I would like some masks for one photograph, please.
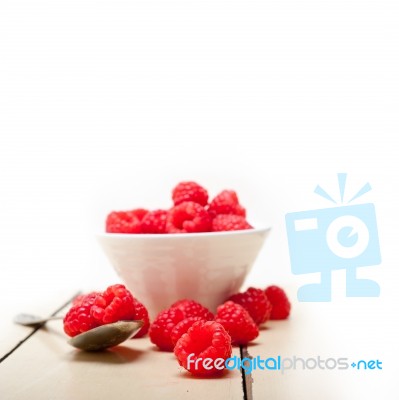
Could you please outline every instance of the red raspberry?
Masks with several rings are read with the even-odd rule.
[[[133,215],[139,219],[141,221],[148,212],[148,210],[146,209],[141,208],[137,208],[127,212],[132,215]]]
[[[215,375],[221,372],[224,367],[225,360],[231,356],[231,338],[222,325],[214,321],[199,321],[194,323],[191,327],[178,341],[175,347],[174,352],[180,365],[194,375],[203,376]],[[210,369],[205,368],[204,359],[211,358],[214,362],[210,365]],[[216,359],[221,358],[222,362]]]
[[[185,317],[199,317],[204,320],[213,320],[214,316],[207,308],[203,306],[199,303],[193,300],[186,299],[182,299],[172,304],[171,308],[178,308],[184,312]]]
[[[208,199],[208,192],[201,186],[195,182],[189,181],[179,183],[173,190],[172,193],[172,198],[174,202],[174,205],[176,205],[189,201],[197,203],[203,206],[207,205]]]
[[[240,305],[245,308],[252,318],[257,325],[259,325],[265,322],[270,319],[271,309],[272,311],[272,306],[268,299],[263,290],[250,287],[245,292],[232,295],[228,300],[232,301]]]
[[[197,316],[198,317],[190,317],[186,318],[175,325],[171,332],[171,338],[174,345],[175,345],[182,335],[186,333],[188,330],[195,322],[200,321],[204,321],[202,318]]]
[[[153,322],[150,327],[149,334],[151,342],[158,346],[161,350],[168,351],[173,351],[174,345],[171,338],[171,333],[176,324],[183,320],[185,317],[183,312],[178,308],[170,308],[159,313]]]
[[[156,211],[151,211],[147,213],[144,217],[141,222],[141,228],[143,233],[154,234],[161,234],[165,233],[166,223],[166,217],[168,212],[165,210],[154,210]]]
[[[134,300],[132,294],[123,285],[117,284],[107,288],[103,293],[91,293],[72,306],[64,318],[64,330],[68,335],[72,337],[101,325],[119,321],[120,320],[135,320],[135,315]]]
[[[207,211],[199,204],[192,202],[184,202],[172,208],[168,213],[166,223],[166,232],[169,233],[206,232],[210,231],[211,227],[211,219]]]
[[[133,336],[133,339],[142,337],[148,332],[150,325],[150,323],[148,311],[144,305],[139,301],[135,298],[134,299],[134,320],[140,320],[144,323],[140,330]]]
[[[287,319],[290,313],[291,305],[287,296],[283,289],[277,286],[273,285],[266,288],[265,293],[272,305],[271,318],[273,320],[278,320]]]
[[[75,306],[79,305],[90,296],[94,296],[94,297],[102,293],[98,292],[96,292],[94,291],[87,294],[81,294],[75,297],[72,301],[72,305]]]
[[[220,214],[215,217],[212,222],[212,231],[216,232],[219,231],[231,231],[251,229],[253,228],[245,219],[244,217],[238,215],[228,214]]]
[[[246,214],[246,210],[239,203],[238,197],[235,191],[229,190],[224,190],[215,197],[211,202],[209,206],[209,212],[214,216],[220,214],[230,214],[239,215],[245,218]]]
[[[123,233],[127,234],[132,233],[141,233],[141,224],[139,219],[132,212],[126,211],[115,211],[110,213],[107,217],[106,222],[106,232],[111,233]]]
[[[244,345],[258,337],[259,331],[257,326],[247,311],[240,305],[231,301],[228,301],[217,308],[217,313],[215,319],[215,321],[223,325],[231,337],[233,344]]]

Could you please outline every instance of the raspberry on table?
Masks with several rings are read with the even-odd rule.
[[[239,215],[245,218],[246,214],[246,210],[240,205],[238,197],[236,192],[232,190],[224,190],[220,193],[210,202],[208,210],[213,217],[220,214],[230,214]]]
[[[206,321],[200,317],[196,316],[192,317],[190,317],[186,318],[179,322],[175,325],[171,332],[171,340],[175,346],[177,342],[183,334],[185,334],[188,330],[195,322],[200,321]]]
[[[134,209],[127,212],[140,220],[140,222],[149,211],[147,209],[141,208],[136,208],[138,209]]]
[[[195,182],[191,181],[180,182],[172,191],[172,198],[175,206],[176,205],[189,201],[197,203],[203,206],[207,205],[208,201],[208,194],[207,190]]]
[[[106,232],[111,233],[122,233],[126,234],[133,233],[141,233],[141,223],[138,217],[131,212],[127,211],[114,211],[107,215],[106,222]]]
[[[143,321],[143,325],[141,328],[132,338],[133,339],[142,337],[147,334],[148,330],[149,330],[150,324],[149,316],[147,308],[138,300],[134,297],[134,320],[139,320]]]
[[[150,330],[150,340],[162,350],[168,351],[172,351],[177,340],[174,341],[172,337],[172,331],[182,320],[190,319],[191,324],[197,320],[213,320],[214,316],[208,309],[196,301],[188,299],[182,299],[172,304],[170,308],[160,312],[151,325]],[[180,332],[179,338],[189,327],[189,321],[185,324],[176,329],[174,335],[175,339]]]
[[[217,311],[215,321],[221,323],[231,337],[232,341],[232,344],[241,345],[245,345],[256,338],[259,334],[258,327],[244,307],[232,301],[228,301],[217,308]]]
[[[245,292],[241,293],[237,293],[230,296],[228,300],[232,301],[240,305],[245,308],[252,318],[257,325],[259,325],[265,322],[270,319],[272,309],[272,305],[265,294],[265,292],[261,289],[250,287]]]
[[[235,231],[240,230],[253,229],[253,227],[248,223],[244,217],[238,215],[230,214],[220,214],[215,217],[212,222],[212,231],[216,232],[223,231]]]
[[[182,299],[172,304],[170,308],[178,308],[183,311],[185,317],[199,317],[204,320],[213,320],[214,316],[208,309],[199,303],[193,300],[187,299]]]
[[[207,232],[211,230],[211,219],[207,211],[200,204],[192,202],[184,202],[170,209],[167,215],[166,222],[166,233],[182,233],[203,232]]]
[[[94,291],[93,292],[89,292],[91,293],[77,295],[72,301],[72,305],[75,306],[82,304],[83,301],[87,299],[87,298],[91,296],[91,297],[95,296],[94,297],[102,293]]]
[[[174,344],[171,338],[171,333],[176,324],[185,319],[184,312],[178,308],[170,308],[160,312],[156,317],[152,323],[149,330],[149,334],[151,342],[155,344],[160,349],[164,351],[173,351]]]
[[[224,361],[231,356],[232,349],[231,346],[231,338],[224,328],[220,323],[213,321],[196,321],[189,329],[187,333],[183,334],[176,344],[174,351],[180,365],[194,375],[201,376],[211,376],[221,373],[224,367],[224,362],[217,366],[213,362],[208,370],[202,361],[208,358],[214,361],[220,358]]]
[[[289,300],[284,290],[277,286],[273,285],[266,288],[265,293],[267,297],[272,305],[271,318],[273,320],[278,320],[287,319],[290,313],[291,305]]]
[[[135,320],[135,312],[134,299],[131,293],[124,285],[117,284],[108,287],[103,293],[91,293],[80,299],[73,305],[64,318],[64,330],[66,334],[73,337],[81,333],[102,325],[123,320]]]
[[[151,211],[146,214],[141,221],[141,229],[143,233],[152,234],[162,234],[166,233],[166,219],[168,212],[165,210],[161,210],[157,210]]]

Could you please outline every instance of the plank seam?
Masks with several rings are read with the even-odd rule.
[[[1,363],[5,360],[14,352],[24,343],[29,339],[39,330],[46,324],[44,322],[33,329],[25,338],[20,341],[9,351],[6,354],[0,358],[0,363]],[[54,316],[67,306],[73,299],[81,293],[80,291],[76,293],[72,296],[72,297],[56,310],[50,316]]]
[[[252,377],[252,372],[248,374],[244,373],[246,372],[242,367],[241,369],[242,383],[244,395],[243,399],[246,400],[253,400],[252,389],[253,378]],[[240,346],[240,353],[241,361],[245,358],[253,359],[250,355],[246,346]]]

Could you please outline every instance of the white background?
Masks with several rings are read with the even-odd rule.
[[[2,300],[19,302],[22,308],[48,301],[54,293],[71,288],[99,289],[117,279],[93,238],[93,231],[100,229],[107,211],[138,206],[168,207],[170,190],[177,181],[193,179],[209,188],[212,195],[225,188],[237,189],[252,221],[272,224],[273,231],[246,284],[278,283],[292,289],[293,298],[299,285],[317,280],[317,276],[293,276],[290,271],[284,223],[285,213],[331,206],[312,192],[317,183],[338,198],[336,172],[348,172],[348,197],[368,181],[374,189],[358,201],[376,205],[383,264],[360,270],[360,275],[378,280],[383,290],[379,299],[345,299],[345,274],[333,273],[333,303],[326,305],[326,323],[342,325],[342,342],[353,345],[360,336],[370,352],[385,360],[385,375],[394,367],[393,344],[398,331],[397,316],[398,248],[397,244],[399,64],[399,7],[397,1],[264,1],[260,2],[212,1],[0,1],[0,280]]]

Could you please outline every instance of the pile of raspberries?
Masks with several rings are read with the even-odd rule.
[[[72,337],[99,326],[123,320],[142,320],[144,324],[134,338],[143,337],[148,331],[150,339],[160,350],[174,352],[179,364],[194,375],[203,376],[215,375],[221,372],[218,368],[206,369],[199,363],[195,363],[195,358],[191,358],[192,363],[187,363],[188,355],[193,354],[197,357],[216,359],[221,358],[225,360],[231,356],[232,345],[245,345],[254,340],[259,334],[259,327],[270,319],[275,320],[287,319],[290,313],[291,305],[283,289],[277,286],[269,286],[264,290],[251,287],[244,292],[234,294],[218,307],[215,315],[202,305],[194,300],[185,299],[177,301],[167,309],[160,312],[150,325],[147,308],[138,300],[132,294],[124,285],[118,284],[109,287],[103,292],[93,292],[76,298],[64,319],[64,330],[66,334]]]
[[[187,181],[178,184],[172,191],[173,206],[169,209],[159,209],[150,211],[141,207],[127,211],[113,211],[106,217],[106,232],[111,233],[138,234],[160,234],[183,233],[228,231],[251,229],[252,227],[246,220],[246,210],[239,202],[236,192],[232,190],[223,190],[208,203],[208,191],[195,182]]]

